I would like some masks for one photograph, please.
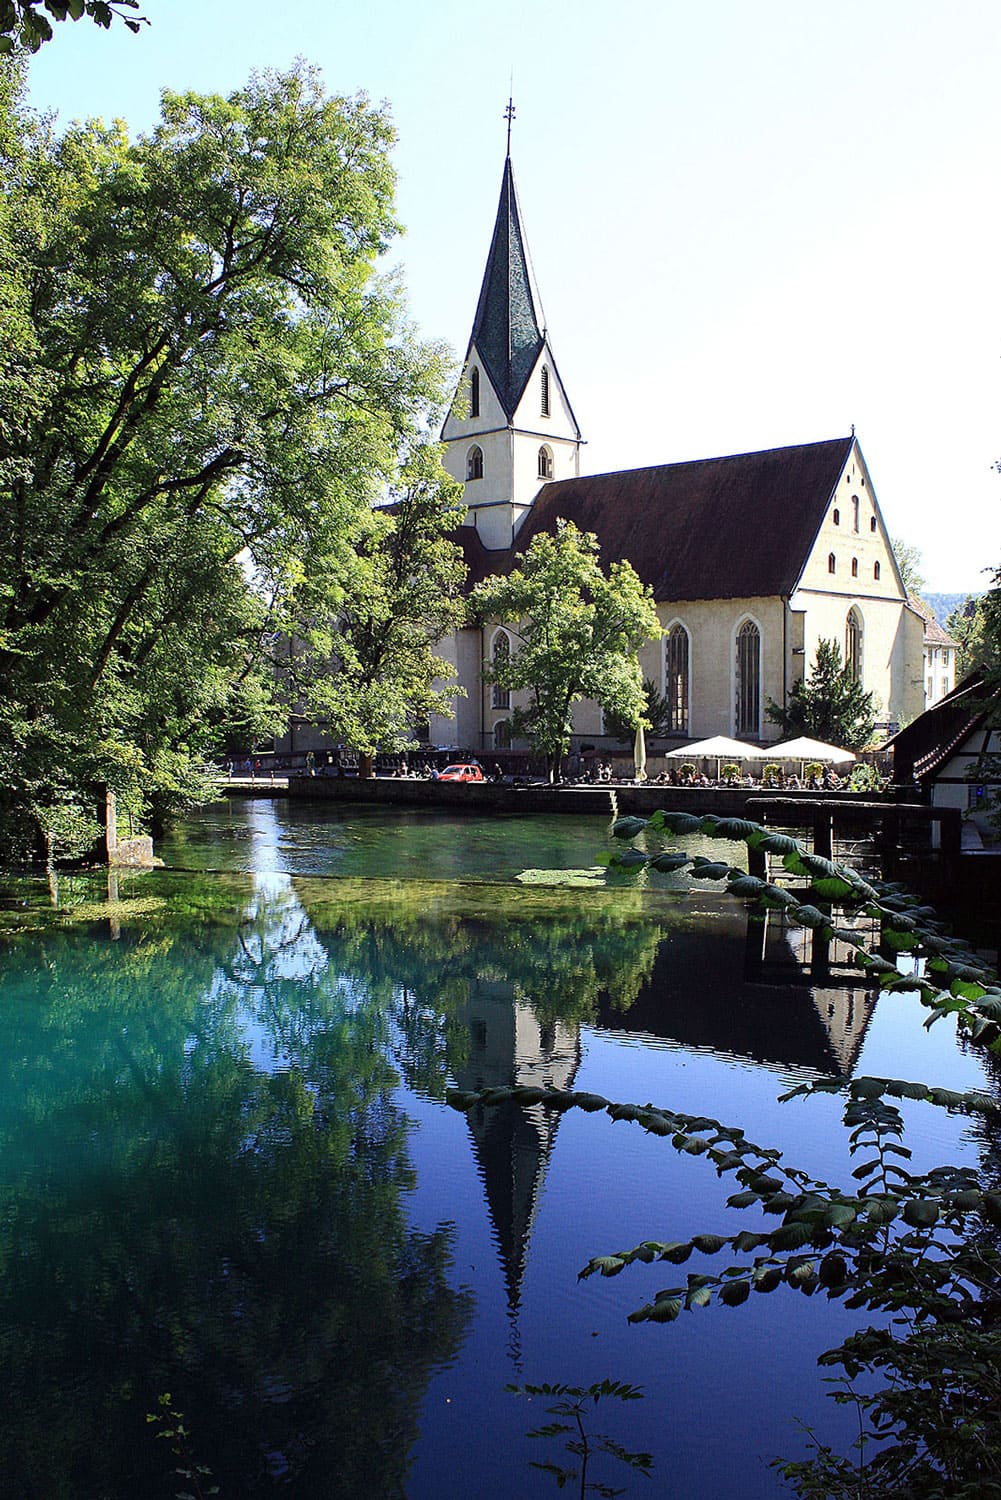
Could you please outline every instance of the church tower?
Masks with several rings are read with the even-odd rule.
[[[555,364],[531,271],[510,158],[510,123],[514,109],[508,104],[508,145],[494,230],[462,374],[451,409],[443,427],[444,467],[465,486],[466,524],[475,527],[488,550],[509,548],[540,487],[549,480],[578,478],[581,434]]]

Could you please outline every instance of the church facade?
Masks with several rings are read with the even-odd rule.
[[[874,693],[883,722],[906,722],[923,709],[922,620],[907,598],[863,455],[855,434],[816,443],[592,476],[580,474],[581,433],[540,315],[509,154],[488,257],[458,390],[442,432],[445,468],[464,486],[466,515],[458,533],[471,583],[512,570],[535,536],[565,519],[598,537],[603,565],[626,558],[653,592],[664,636],[640,653],[641,669],[670,703],[673,744],[721,733],[763,743],[781,736],[765,712],[769,698],[780,704],[813,662],[819,640],[834,638],[866,690]],[[432,720],[431,743],[457,744],[480,754],[510,747],[511,697],[482,681],[483,664],[516,647],[512,630],[486,622],[468,626],[438,648],[453,664],[466,696],[455,699],[455,720]],[[602,716],[597,704],[581,703],[575,721],[576,740],[602,745]]]

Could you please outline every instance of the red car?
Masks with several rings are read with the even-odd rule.
[[[439,775],[438,780],[458,782],[481,782],[485,780],[481,767],[477,764],[467,763],[457,763],[446,766]]]

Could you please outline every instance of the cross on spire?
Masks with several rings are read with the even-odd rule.
[[[515,108],[513,104],[513,100],[510,96],[508,103],[504,112],[504,116],[507,121],[507,155],[510,156],[511,131],[511,126],[516,114]]]

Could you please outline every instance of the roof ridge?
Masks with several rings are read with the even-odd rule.
[[[787,455],[795,452],[836,446],[840,444],[850,444],[857,439],[850,437],[836,438],[797,444],[782,445],[771,448],[689,459],[605,471],[550,482],[543,488],[550,489],[555,487],[572,485],[587,481],[618,477],[625,474],[640,475],[670,469],[677,469],[775,455]]]

